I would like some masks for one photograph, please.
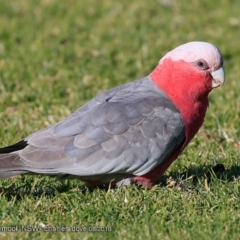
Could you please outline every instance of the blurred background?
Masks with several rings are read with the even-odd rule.
[[[0,1],[0,124],[5,127],[0,129],[0,134],[5,137],[2,141],[3,146],[13,141],[12,134],[8,136],[9,130],[17,140],[36,130],[58,121],[66,116],[100,92],[149,74],[164,54],[179,45],[191,41],[205,41],[215,44],[222,52],[224,57],[227,80],[224,87],[213,92],[210,97],[211,105],[207,116],[215,115],[205,122],[205,126],[217,128],[216,117],[229,134],[229,140],[234,135],[239,136],[237,126],[239,122],[239,80],[240,72],[239,68],[240,56],[240,7],[238,1],[229,0],[215,1],[181,1],[173,0],[129,1],[125,0],[116,2],[104,0],[71,0],[67,1],[47,0],[38,1],[28,0],[14,1]]]
[[[235,175],[239,175],[240,121],[240,99],[239,95],[240,85],[240,4],[238,0],[205,0],[201,1],[189,0],[156,0],[146,1],[142,0],[134,1],[124,0],[120,1],[98,0],[70,0],[66,1],[50,0],[0,0],[0,145],[4,146],[13,143],[35,131],[53,124],[62,119],[99,93],[115,86],[126,83],[149,74],[158,63],[159,59],[169,51],[181,44],[191,41],[207,41],[217,46],[223,52],[226,75],[226,82],[222,88],[214,90],[210,96],[210,106],[203,126],[198,134],[178,161],[173,166],[171,174],[179,174],[190,168],[189,174],[194,173],[206,166],[213,165],[214,160],[223,164]],[[229,213],[236,210],[230,208]],[[216,219],[220,219],[220,215],[216,215]],[[192,224],[195,220],[193,215]]]
[[[227,89],[232,92],[230,86],[239,89],[238,78],[238,66],[240,50],[240,9],[238,1],[179,1],[175,0],[129,1],[125,0],[116,2],[104,0],[75,0],[63,1],[51,0],[33,1],[29,0],[15,1],[0,1],[0,113],[4,112],[7,108],[24,107],[23,111],[30,111],[31,115],[38,114],[34,109],[32,113],[30,108],[39,107],[39,113],[36,117],[46,118],[53,110],[54,116],[44,121],[54,122],[66,115],[91,98],[99,92],[149,74],[164,54],[178,45],[195,40],[211,42],[220,48],[224,55],[227,78],[226,86],[222,89],[215,92],[213,96],[218,97],[223,94],[226,101],[236,97],[233,92],[226,94]],[[59,113],[55,111],[64,111]]]

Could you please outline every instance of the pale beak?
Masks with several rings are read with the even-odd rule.
[[[212,78],[213,76],[212,83],[212,88],[215,88],[220,86],[223,85],[223,84],[225,80],[225,73],[223,67],[220,68],[212,72],[211,71]]]

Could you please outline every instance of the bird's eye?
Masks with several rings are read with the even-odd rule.
[[[209,67],[206,61],[202,59],[200,59],[195,62],[194,63],[195,66],[201,70],[205,70],[209,68]]]

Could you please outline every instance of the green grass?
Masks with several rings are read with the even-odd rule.
[[[0,145],[5,146],[13,143],[33,132],[48,126],[62,119],[100,92],[149,74],[163,55],[180,44],[194,40],[201,40],[211,42],[218,46],[224,55],[227,80],[223,88],[214,90],[210,97],[210,106],[203,127],[181,156],[150,191],[136,186],[119,189],[87,189],[82,182],[68,180],[62,184],[51,178],[40,176],[21,176],[0,182],[0,228],[18,226],[19,232],[0,232],[0,238],[15,239],[177,239],[239,239],[240,210],[240,165],[239,161],[240,137],[240,95],[240,66],[240,9],[238,1],[151,0],[147,1],[70,0],[66,1],[48,0],[37,1],[23,0],[19,1],[1,0],[0,6]],[[43,226],[75,227],[109,227],[110,232],[45,232]],[[226,171],[221,177],[209,172],[215,161],[225,165]],[[20,226],[38,226],[41,230],[37,232],[23,232]]]

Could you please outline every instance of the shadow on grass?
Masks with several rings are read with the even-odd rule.
[[[1,195],[6,197],[9,201],[13,198],[20,200],[30,196],[37,198],[44,196],[50,198],[54,197],[58,194],[72,192],[76,192],[84,194],[87,192],[92,192],[96,190],[96,189],[100,189],[104,191],[108,191],[109,186],[104,186],[88,187],[82,184],[76,185],[71,184],[71,180],[66,180],[64,182],[52,185],[48,183],[47,184],[42,181],[34,186],[33,187],[32,182],[23,183],[22,185],[18,186],[14,183],[8,187],[5,188],[1,187],[0,189]],[[231,168],[227,169],[221,164],[217,164],[217,165],[213,167],[207,166],[196,168],[197,167],[187,169],[185,172],[180,173],[172,170],[170,175],[162,175],[156,183],[163,187],[168,186],[168,178],[175,179],[179,183],[180,183],[190,178],[192,179],[192,184],[195,185],[199,180],[203,179],[207,179],[208,183],[211,183],[212,179],[220,179],[226,181],[235,181],[236,179],[240,179],[240,166],[231,166]]]
[[[70,192],[79,192],[84,193],[89,190],[84,186],[85,185],[80,184],[76,187],[75,185],[71,184],[71,181],[69,180],[63,182],[59,182],[57,181],[52,184],[51,183],[47,183],[43,180],[36,184],[34,184],[30,181],[27,181],[23,180],[22,183],[17,182],[19,183],[18,184],[14,183],[7,187],[1,187],[0,189],[1,195],[6,197],[9,201],[10,200],[15,197],[18,201],[27,197],[35,197],[33,198],[46,197],[52,198],[54,197],[58,194]],[[23,178],[26,176],[22,176]]]
[[[163,175],[157,182],[157,184],[159,184],[162,186],[167,186],[168,184],[168,179],[170,178],[174,179],[179,182],[181,182],[191,178],[192,180],[193,178],[193,185],[197,183],[199,180],[203,179],[207,179],[208,183],[211,183],[212,180],[215,179],[223,180],[229,182],[235,181],[236,179],[240,179],[240,166],[234,165],[229,168],[230,169],[225,169],[224,165],[222,164],[218,164],[213,167],[209,166],[205,166],[197,168],[196,167],[190,168],[189,168],[185,171],[181,173],[172,170],[170,176]]]

